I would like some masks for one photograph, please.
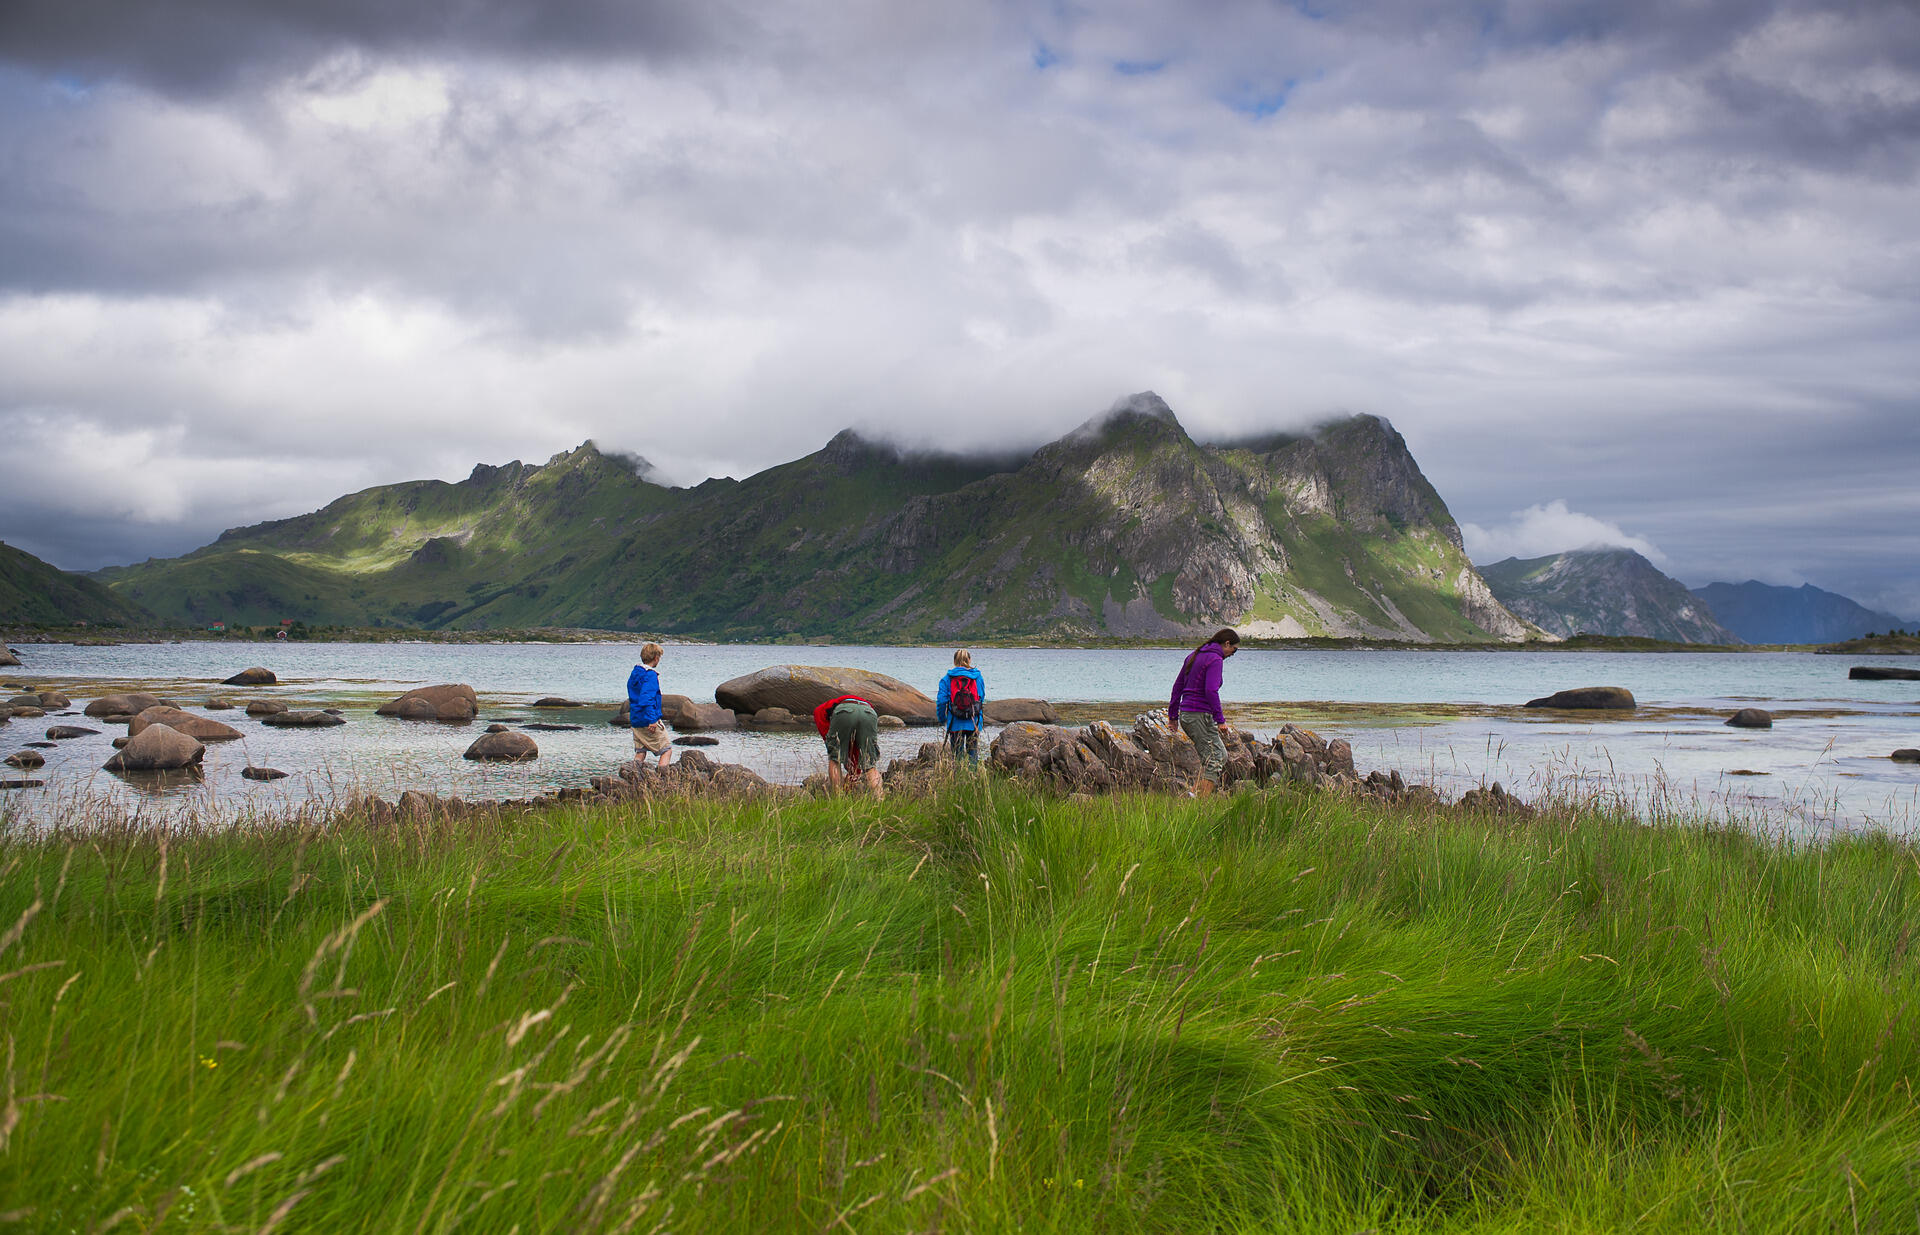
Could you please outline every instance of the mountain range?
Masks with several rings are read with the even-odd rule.
[[[1580,633],[1648,638],[1675,642],[1731,645],[1744,641],[1720,622],[1710,606],[1635,550],[1609,547],[1577,550],[1531,559],[1511,558],[1479,568],[1498,599],[1511,611],[1554,637],[1566,638]]]
[[[1712,583],[1693,592],[1728,628],[1746,642],[1763,644],[1839,642],[1868,633],[1920,627],[1920,623],[1868,608],[1844,596],[1806,584],[1796,588],[1765,584],[1752,580],[1740,584]]]
[[[150,614],[94,579],[60,570],[26,552],[0,542],[0,622],[12,624],[69,625],[77,624],[126,626],[153,620]]]
[[[723,638],[952,639],[967,637],[1189,636],[1232,622],[1253,638],[1343,635],[1412,640],[1520,640],[1529,628],[1499,603],[1465,555],[1456,523],[1391,424],[1374,416],[1349,417],[1308,432],[1212,446],[1194,441],[1159,396],[1139,394],[1027,456],[993,460],[907,453],[845,430],[816,453],[746,478],[672,489],[649,481],[645,464],[585,444],[539,465],[478,466],[463,482],[412,481],[362,490],[311,514],[231,530],[197,552],[99,572],[118,596],[168,620],[483,628],[569,625]]]

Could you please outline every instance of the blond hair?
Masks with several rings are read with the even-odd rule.
[[[955,651],[953,659],[956,666],[971,667],[971,661],[970,652],[964,649],[960,649]]]
[[[651,641],[644,644],[641,650],[640,657],[642,663],[649,666],[657,664],[663,654],[664,648],[659,644]]]

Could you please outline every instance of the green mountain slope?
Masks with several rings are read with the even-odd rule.
[[[1743,641],[1719,623],[1706,605],[1683,585],[1657,569],[1645,557],[1627,548],[1579,550],[1535,559],[1509,559],[1481,568],[1481,573],[1506,607],[1551,634],[1568,637],[1578,633],[1652,638],[1674,642],[1732,645]]]
[[[322,621],[466,627],[576,625],[727,637],[942,638],[968,636],[1182,635],[1234,621],[1256,636],[1358,634],[1411,639],[1520,638],[1526,627],[1498,604],[1465,557],[1454,521],[1389,424],[1368,416],[1340,422],[1312,434],[1216,448],[1195,443],[1157,396],[1139,395],[1027,458],[997,462],[908,455],[845,431],[817,453],[739,481],[713,480],[691,489],[664,489],[589,444],[540,465],[481,468],[461,483],[417,482],[366,490],[304,517],[232,531],[193,555],[110,571],[115,588],[168,616],[251,622],[291,617]]]
[[[136,625],[154,621],[153,616],[125,597],[116,594],[92,578],[65,572],[23,551],[0,542],[0,623],[65,626],[83,623],[95,625]]]

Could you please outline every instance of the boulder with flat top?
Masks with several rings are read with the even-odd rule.
[[[1529,708],[1571,710],[1608,710],[1631,711],[1637,709],[1637,703],[1631,692],[1624,688],[1615,686],[1597,686],[1558,691],[1551,695],[1530,700],[1524,705]]]
[[[932,725],[936,723],[934,700],[913,686],[884,674],[853,668],[787,664],[772,666],[722,683],[715,691],[716,702],[735,713],[749,716],[771,707],[784,708],[795,715],[810,717],[815,706],[841,695],[855,695],[869,702],[879,714],[896,716],[910,725]]]
[[[129,692],[106,695],[90,701],[83,710],[85,715],[98,718],[111,717],[133,717],[149,708],[165,705],[165,701],[154,695],[138,692]]]
[[[411,690],[378,708],[377,715],[394,716],[406,719],[449,721],[471,721],[478,713],[477,697],[472,687],[464,684],[443,684]]]
[[[733,711],[719,704],[698,702],[685,695],[665,694],[662,698],[662,715],[671,728],[682,733],[691,733],[717,729],[730,729],[736,727],[737,719]]]
[[[983,707],[985,718],[989,724],[1003,725],[1024,721],[1056,726],[1060,720],[1059,714],[1049,702],[1043,699],[1023,698],[998,699],[990,698]]]
[[[1857,666],[1849,669],[1849,680],[1878,681],[1885,680],[1920,681],[1920,669],[1871,666]]]
[[[136,737],[147,728],[156,724],[165,725],[203,742],[235,740],[242,736],[239,731],[221,722],[163,705],[143,710],[129,722],[129,737]]]

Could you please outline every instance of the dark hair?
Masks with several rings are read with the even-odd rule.
[[[1209,644],[1231,644],[1237,647],[1241,641],[1237,631],[1231,628],[1221,628],[1195,648],[1195,653]]]

